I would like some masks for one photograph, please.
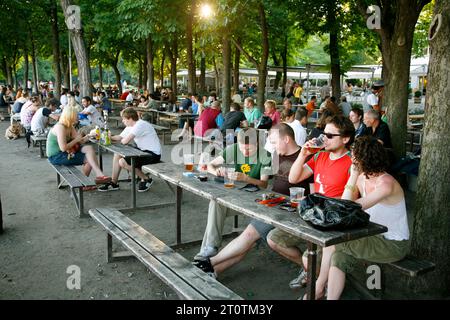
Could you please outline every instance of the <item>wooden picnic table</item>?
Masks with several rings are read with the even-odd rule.
[[[181,244],[181,198],[183,189],[191,192],[209,200],[214,200],[226,207],[250,217],[257,219],[281,229],[306,241],[308,248],[308,274],[307,295],[308,299],[315,299],[316,264],[317,254],[317,246],[324,247],[383,233],[387,231],[386,227],[371,222],[367,227],[354,229],[345,231],[321,231],[313,227],[301,219],[297,213],[290,213],[275,207],[267,207],[256,202],[255,199],[261,199],[263,193],[267,193],[267,190],[261,190],[257,192],[249,192],[237,189],[237,187],[230,189],[225,188],[222,183],[218,183],[214,181],[214,176],[208,174],[208,181],[202,182],[194,177],[187,177],[183,175],[183,167],[179,165],[164,163],[144,166],[141,168],[144,172],[149,173],[175,185],[177,189],[176,194],[176,208],[177,222],[176,229],[177,239],[176,237],[177,244]]]
[[[98,148],[99,161],[100,167],[103,171],[103,162],[102,149],[109,151],[122,157],[130,157],[131,159],[131,208],[121,209],[123,211],[130,210],[134,210],[137,208],[136,203],[136,186],[135,165],[135,161],[137,157],[148,157],[149,154],[141,150],[130,145],[126,145],[119,143],[115,143],[108,145],[104,145],[95,139],[91,139],[90,142],[97,144]],[[155,207],[153,206],[147,206],[150,207]]]

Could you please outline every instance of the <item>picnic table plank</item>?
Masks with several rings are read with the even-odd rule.
[[[180,255],[161,241],[133,221],[116,210],[106,209],[96,209],[111,221],[122,229],[124,233],[134,240],[139,245],[150,249],[152,255],[162,264],[167,268],[186,279],[195,288],[202,288],[202,290],[207,291],[208,296],[218,299],[225,299],[240,298],[232,291],[221,284],[211,277],[205,277],[203,271],[195,267],[186,259],[179,259]]]

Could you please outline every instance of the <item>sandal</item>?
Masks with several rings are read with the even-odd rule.
[[[95,183],[98,184],[105,184],[111,182],[111,177],[105,176],[100,176],[95,178]]]

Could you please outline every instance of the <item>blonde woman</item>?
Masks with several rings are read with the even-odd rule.
[[[104,175],[98,164],[95,152],[92,146],[89,145],[81,146],[88,141],[89,137],[90,136],[78,134],[74,126],[78,120],[78,114],[76,109],[69,105],[65,107],[58,122],[50,131],[47,138],[47,155],[49,162],[55,165],[82,165],[84,174],[88,177],[92,169],[94,170],[96,177],[95,182],[98,184],[102,184],[110,182],[111,178]]]

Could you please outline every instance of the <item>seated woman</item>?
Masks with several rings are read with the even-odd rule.
[[[138,107],[143,108],[147,108],[149,107],[149,103],[148,99],[145,95],[141,95],[139,101],[140,99],[139,105],[138,103]]]
[[[351,168],[351,175],[346,185],[342,198],[354,201],[362,205],[362,209],[370,215],[370,221],[389,227],[388,231],[383,234],[364,238],[324,248],[323,250],[320,274],[316,282],[316,299],[324,297],[326,285],[328,289],[327,299],[331,300],[339,299],[344,288],[345,284],[346,273],[351,272],[358,258],[375,263],[389,263],[398,261],[405,257],[409,249],[409,232],[404,194],[400,185],[392,176],[387,173],[388,156],[382,145],[374,137],[359,137],[353,145],[353,164]]]
[[[63,110],[58,123],[51,129],[47,137],[47,155],[49,162],[55,165],[76,165],[83,165],[83,172],[87,177],[93,169],[96,175],[95,184],[102,184],[110,182],[112,178],[104,176],[104,175],[98,164],[96,155],[93,147],[89,145],[81,146],[82,144],[87,142],[90,136],[78,134],[74,126],[78,119],[78,113],[75,107],[68,105]]]

